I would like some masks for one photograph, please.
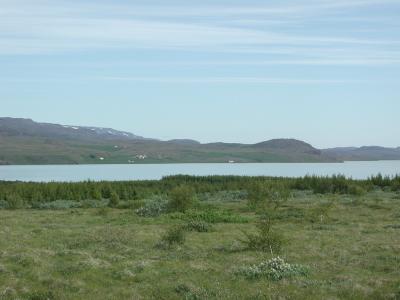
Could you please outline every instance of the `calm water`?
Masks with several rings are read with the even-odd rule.
[[[277,163],[271,164],[267,163],[245,164],[164,164],[142,165],[69,165],[33,166],[0,166],[0,180],[37,181],[35,182],[52,181],[68,181],[97,180],[134,180],[159,179],[164,176],[180,174],[195,175],[238,175],[255,176],[259,175],[272,176],[277,176],[298,177],[306,175],[328,175],[341,174],[358,179],[363,179],[376,174],[380,173],[384,175],[393,175],[400,174],[400,161],[375,161],[373,162],[318,163]]]

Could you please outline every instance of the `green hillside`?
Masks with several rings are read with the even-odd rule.
[[[43,123],[39,123],[25,119],[0,118],[0,164],[89,164],[164,163],[223,163],[230,162],[245,163],[268,162],[328,162],[337,161],[308,144],[304,142],[292,139],[278,139],[251,145],[247,144],[219,143],[204,144],[191,140],[181,140],[161,141],[153,139],[147,139],[133,134],[105,128],[70,126]]]

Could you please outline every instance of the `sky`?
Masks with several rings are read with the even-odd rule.
[[[375,145],[400,147],[400,0],[204,0],[200,1],[156,0],[0,0],[0,116],[31,118],[41,122],[108,127],[132,132],[142,136],[161,139],[190,138],[205,142],[215,141],[253,143],[276,138],[297,138],[318,147]]]

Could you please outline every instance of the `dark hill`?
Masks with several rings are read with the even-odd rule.
[[[225,143],[216,143],[202,144],[197,141],[188,139],[178,139],[166,141],[145,138],[131,133],[107,128],[40,123],[27,119],[0,118],[0,164],[71,164],[118,163],[217,163],[236,162],[240,163],[273,162],[332,162],[350,160],[400,159],[400,148],[365,147],[359,148],[339,148],[319,150],[307,143],[293,139],[275,139],[255,144]]]

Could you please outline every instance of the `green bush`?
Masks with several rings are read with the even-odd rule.
[[[41,209],[59,210],[75,208],[80,208],[82,204],[76,201],[66,200],[57,200],[55,201],[43,203],[39,203],[35,204],[34,208]]]
[[[64,210],[62,209],[84,208],[100,208],[108,206],[109,200],[105,199],[101,200],[84,200],[80,201],[66,200],[57,200],[49,202],[45,202],[43,203],[37,202],[32,204],[32,208],[37,209]]]
[[[4,200],[0,200],[0,209],[7,209],[9,208],[9,204],[8,202]]]
[[[185,225],[185,229],[189,231],[204,232],[208,232],[210,231],[212,227],[210,224],[203,221],[193,220],[189,220]]]
[[[263,218],[259,220],[256,226],[257,230],[256,233],[249,233],[243,232],[245,236],[245,239],[240,241],[244,244],[246,249],[250,250],[254,250],[266,252],[271,252],[271,254],[280,252],[285,241],[283,236],[280,232],[273,230],[272,225],[272,221],[268,218]]]
[[[179,219],[189,221],[189,220],[198,221],[214,224],[212,223],[249,223],[249,218],[224,210],[208,209],[206,210],[190,210],[185,213],[180,213],[170,214],[170,217],[174,219]]]
[[[292,185],[292,188],[303,190],[311,190],[317,194],[326,194],[330,193],[337,194],[343,194],[362,195],[366,191],[371,189],[375,185],[384,186],[388,185],[389,187],[392,182],[391,178],[373,177],[367,180],[362,181],[358,181],[351,179],[347,178],[342,175],[335,175],[330,177],[306,176],[302,178],[297,178]]]
[[[306,276],[308,273],[308,268],[301,265],[296,264],[292,264],[286,263],[283,259],[278,256],[269,260],[256,265],[242,267],[236,270],[236,274],[244,276],[248,279],[257,279],[263,277],[267,278],[274,281],[278,281],[283,279],[292,277],[297,276]]]
[[[185,241],[185,228],[182,226],[177,225],[170,228],[169,228],[161,238],[162,239],[158,242],[157,247],[165,249],[170,248],[175,245],[183,245]]]
[[[7,196],[6,200],[8,203],[8,208],[11,209],[16,209],[23,208],[24,206],[24,202],[22,198],[19,194],[12,194],[8,195]]]
[[[107,199],[104,199],[100,200],[84,200],[80,201],[80,204],[82,208],[101,208],[105,207],[109,205],[109,200]]]
[[[308,218],[311,223],[323,223],[328,221],[330,217],[330,213],[331,211],[334,207],[335,206],[333,201],[332,201],[325,203],[321,203],[314,207],[309,209],[308,214]]]
[[[120,201],[117,207],[117,208],[122,209],[137,209],[141,208],[144,204],[144,202],[143,201],[135,200],[128,200],[126,201]]]
[[[110,196],[109,207],[116,208],[118,206],[120,199],[119,195],[114,191],[112,191]]]
[[[274,183],[275,184],[256,183],[251,188],[248,193],[248,206],[253,209],[260,209],[260,208],[264,209],[269,208],[276,209],[284,204],[291,196],[291,191],[286,185],[282,184]]]
[[[51,300],[56,299],[56,298],[52,291],[35,291],[26,295],[25,299],[32,300]]]
[[[252,184],[248,190],[248,206],[253,209],[257,207],[266,200],[267,196],[267,187],[263,184],[259,182]]]
[[[183,185],[175,188],[170,191],[168,195],[169,197],[168,209],[172,212],[184,212],[190,208],[194,205],[194,198],[195,194],[193,189],[185,185]]]
[[[168,203],[168,202],[165,198],[161,197],[157,196],[159,197],[153,197],[153,198],[146,201],[144,205],[140,208],[136,210],[136,212],[139,216],[144,217],[156,217],[167,211]]]
[[[366,190],[364,188],[360,186],[355,184],[350,184],[348,188],[348,194],[357,196],[361,196],[365,194],[366,192]]]
[[[239,202],[244,200],[248,197],[248,193],[246,191],[242,191],[238,190],[240,191],[221,191],[214,193],[203,193],[198,195],[198,200],[204,202],[202,201],[213,202]]]

